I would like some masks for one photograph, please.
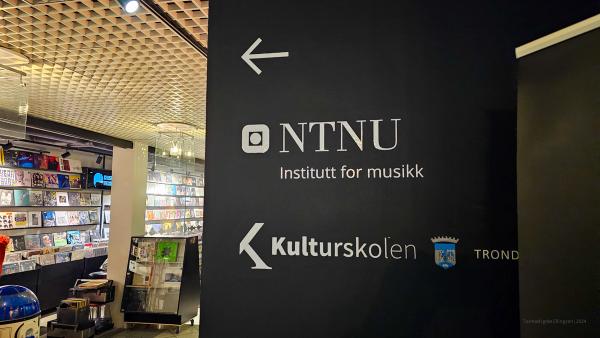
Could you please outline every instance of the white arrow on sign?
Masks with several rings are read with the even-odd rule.
[[[255,265],[252,269],[266,269],[271,270],[269,269],[273,269],[267,265],[258,255],[254,249],[250,245],[250,243],[255,236],[265,223],[255,223],[253,226],[240,243],[240,249],[239,253],[240,255],[245,251],[252,260],[254,261]]]
[[[262,38],[258,38],[248,49],[241,57],[259,76],[262,73],[261,69],[256,66],[256,64],[251,60],[256,59],[278,58],[287,57],[289,56],[289,52],[285,52],[265,53],[252,54],[255,48],[262,42]]]

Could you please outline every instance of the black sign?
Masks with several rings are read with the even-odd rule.
[[[515,112],[514,47],[506,37],[504,21],[498,18],[502,6],[474,1],[476,8],[454,2],[388,1],[266,1],[211,3],[206,170],[206,220],[203,251],[201,336],[205,338],[240,337],[304,337],[319,338],[352,337],[515,337],[519,336],[515,187]]]
[[[600,122],[600,104],[596,87],[600,82],[600,30],[596,29],[519,59],[518,161],[519,229],[519,248],[523,255],[520,265],[520,296],[521,324],[523,337],[557,338],[562,337],[597,337],[600,326],[600,294],[597,289],[600,284],[600,259],[598,226],[600,217],[598,186],[599,158],[592,155],[598,153],[598,126]]]
[[[84,168],[84,187],[87,188],[108,189],[107,190],[111,189],[112,185],[112,170],[107,170],[91,168]]]

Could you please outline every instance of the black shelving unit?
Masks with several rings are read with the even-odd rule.
[[[189,321],[193,322],[199,306],[200,290],[199,258],[198,251],[198,239],[195,235],[190,237],[135,237],[131,238],[130,253],[121,308],[126,323],[137,323],[180,326]],[[171,259],[164,258],[166,254],[171,254]],[[177,253],[173,253],[175,245]]]

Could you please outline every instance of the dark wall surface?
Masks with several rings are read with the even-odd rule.
[[[260,0],[211,3],[207,122],[206,211],[202,276],[201,337],[300,337],[323,338],[346,337],[519,337],[516,196],[516,73],[514,49],[524,36],[515,34],[523,26],[517,14],[532,8],[477,1],[318,1],[314,2]],[[402,249],[401,259],[365,256],[357,252],[350,257],[325,257],[305,251],[294,257],[285,245],[302,245],[302,236],[323,243],[377,244],[388,249],[395,243]],[[282,170],[332,168],[339,174],[343,167],[363,170],[361,178],[281,179]],[[368,169],[403,168],[422,168],[423,178],[368,178]],[[250,60],[262,71],[259,75],[241,57],[250,54],[289,52],[289,57]],[[362,151],[339,121],[346,121],[357,132],[364,121]],[[303,152],[283,126],[287,124],[300,136],[305,127]],[[373,120],[380,120],[380,143],[391,150],[377,150]],[[317,125],[309,132],[310,122],[332,122],[321,135]],[[242,149],[252,141],[256,132],[262,135],[251,153]],[[283,251],[275,244],[285,236]],[[246,133],[248,124],[255,133]]]
[[[523,337],[542,338],[567,337],[597,337],[600,330],[600,293],[600,252],[597,247],[600,240],[600,179],[600,94],[600,30],[596,30],[519,59],[518,128],[518,189],[521,311]]]

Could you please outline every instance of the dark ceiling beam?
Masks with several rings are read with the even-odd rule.
[[[80,128],[48,120],[33,116],[27,116],[27,128],[30,128],[56,134],[81,139],[83,142],[88,141],[95,142],[101,144],[123,148],[133,148],[133,142],[128,140],[122,139]]]
[[[143,7],[152,13],[156,17],[164,23],[183,39],[190,45],[194,48],[208,60],[208,49],[204,46],[198,41],[184,28],[180,25],[171,17],[158,5],[151,0],[139,0]]]

